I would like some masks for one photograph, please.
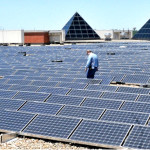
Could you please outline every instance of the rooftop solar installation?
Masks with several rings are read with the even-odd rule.
[[[0,132],[15,132],[19,135],[48,139],[58,141],[62,141],[80,144],[109,148],[123,148],[150,149],[150,141],[149,137],[150,133],[150,97],[149,93],[150,69],[150,44],[147,42],[109,42],[105,43],[66,45],[56,46],[28,47],[0,46],[0,57],[1,61],[0,68]],[[88,48],[98,55],[99,60],[99,71],[96,72],[94,79],[87,79],[85,69],[87,59],[86,52]],[[23,56],[20,52],[26,51],[29,56]],[[53,62],[57,58],[64,61],[61,62]],[[116,55],[109,55],[113,53]]]

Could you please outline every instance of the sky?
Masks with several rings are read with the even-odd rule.
[[[63,27],[77,11],[93,29],[102,30],[119,29],[132,30],[135,26],[138,31],[150,18],[150,0],[0,0],[0,30],[4,29],[5,30],[18,30],[22,29],[27,30],[61,30]]]

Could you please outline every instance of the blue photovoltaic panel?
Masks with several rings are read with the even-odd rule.
[[[25,79],[28,80],[41,80],[45,81],[48,80],[49,77],[44,76],[46,77],[34,76],[29,76]]]
[[[1,79],[0,77],[0,82],[1,84],[5,84],[8,79],[3,78]]]
[[[75,131],[71,137],[70,139],[74,140],[79,141],[90,143],[95,143],[100,145],[103,144],[117,146],[115,145],[120,146],[123,141],[123,140],[128,132],[130,125],[120,124],[113,123],[109,123],[97,121],[91,121],[83,120],[83,121]]]
[[[25,103],[25,101],[19,100],[8,99],[4,99],[0,98],[0,109],[9,109],[13,110],[11,109],[16,110],[20,107]]]
[[[80,89],[84,89],[85,88],[87,84],[73,83],[68,83],[70,82],[66,83],[68,82],[62,82],[58,84],[58,87],[64,87],[69,88]]]
[[[72,89],[70,93],[68,94],[71,95],[77,96],[88,97],[94,97],[99,98],[102,93],[102,92],[97,91],[85,90],[80,90]]]
[[[123,123],[138,124],[145,125],[145,124],[149,117],[149,114],[137,113],[123,111],[107,110],[103,116],[102,116],[101,120],[108,121],[118,122]]]
[[[21,76],[15,75],[9,75],[4,77],[7,79],[13,79],[11,80],[16,79],[23,79],[21,80],[25,79],[26,76],[22,75]]]
[[[4,90],[0,90],[0,98],[11,98],[16,95],[17,92],[15,91]]]
[[[80,97],[70,96],[66,95],[68,96],[60,95],[54,95],[52,94],[47,100],[46,102],[51,103],[65,104],[70,105],[78,105],[82,102],[84,98]]]
[[[145,102],[150,103],[150,96],[148,95],[140,95],[137,100],[137,101],[141,102]]]
[[[147,83],[149,79],[149,76],[139,75],[127,75],[123,80],[122,82],[131,83]]]
[[[78,78],[73,81],[76,83],[85,83],[88,84],[86,83],[91,84],[100,84],[102,80],[94,79],[88,79],[82,78]]]
[[[14,80],[10,79],[7,83],[8,84],[15,84],[24,85],[28,85],[32,82],[31,81],[27,80]]]
[[[73,82],[74,79],[72,78],[67,78],[63,77],[65,78],[59,77],[53,77],[49,80],[52,81],[56,81],[61,82],[59,81],[64,82]]]
[[[150,113],[150,104],[137,102],[125,102],[123,106],[122,105],[121,110],[125,110],[130,111],[139,112]]]
[[[114,86],[103,85],[99,84],[101,85],[87,85],[89,86],[85,89],[91,90],[104,91],[110,91],[115,92],[118,87]]]
[[[38,92],[42,92],[56,94],[60,94],[65,95],[71,90],[68,88],[60,88],[46,87],[41,87],[38,91]]]
[[[0,130],[3,131],[3,130],[8,131],[13,131],[18,132],[22,130],[25,126],[34,116],[34,114],[29,114],[17,112],[6,111],[4,110],[0,110],[0,121],[1,119],[0,124]]]
[[[135,101],[136,97],[137,99],[138,94],[134,94],[122,93],[115,93],[111,92],[113,93],[107,92],[105,92],[102,96],[102,98],[111,99],[122,100]]]
[[[33,93],[29,92],[20,92],[13,98],[16,99],[20,99],[25,100],[29,101],[27,100],[32,101],[44,101],[47,97],[48,99],[49,94],[44,93],[40,93],[32,92]]]
[[[43,81],[34,81],[33,80],[32,85],[37,86],[50,86],[54,87],[59,83],[57,82],[52,82],[54,81],[49,82]]]
[[[143,94],[149,94],[150,90],[149,89],[141,88],[125,87],[118,87],[120,88],[116,91],[119,92],[130,93]]]
[[[144,149],[142,150],[146,149],[150,149],[150,127],[142,126],[134,126],[131,132],[125,142],[123,146],[136,149]]]
[[[36,113],[45,114],[49,114],[54,115],[60,110],[63,105],[53,104],[46,103],[42,102],[44,103],[34,102],[28,102],[18,111],[29,112]]]
[[[36,89],[40,89],[39,88],[38,86],[31,86],[27,85],[29,86],[23,85],[14,85],[10,88],[8,89],[12,90],[25,91],[29,91],[30,93],[30,91],[34,92],[38,90]]]
[[[84,107],[69,106],[65,106],[61,111],[59,114],[59,115],[63,116],[67,116],[79,118],[95,119],[98,119],[103,111],[105,110],[103,109],[99,109]]]
[[[0,84],[0,90],[7,90],[13,85],[4,84]]]
[[[100,99],[86,98],[86,99],[82,105],[82,106],[93,107],[99,108],[114,109],[119,109],[119,108],[123,102],[123,101],[109,100],[104,99]]]
[[[76,127],[80,120],[78,119],[67,118],[63,117],[51,116],[38,115],[30,124],[23,132],[26,133],[37,135],[47,136],[52,137],[63,138],[67,138],[71,133],[75,127]]]

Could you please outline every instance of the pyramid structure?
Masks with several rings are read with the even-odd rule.
[[[133,39],[140,40],[150,40],[150,18],[143,26],[133,37]]]
[[[62,30],[66,31],[65,32],[65,39],[68,40],[93,40],[100,39],[99,35],[91,28],[88,24],[79,14],[79,13],[76,12],[63,28]]]

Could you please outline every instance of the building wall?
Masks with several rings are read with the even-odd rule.
[[[113,30],[95,30],[95,32],[99,35],[101,39],[105,39],[105,34],[107,33],[111,33],[111,37],[109,38],[113,38]]]
[[[49,39],[49,33],[47,32],[25,32],[24,35],[25,42],[23,43],[28,44],[26,43],[33,44],[48,44],[50,42]]]
[[[17,44],[23,44],[24,42],[24,30],[0,30],[0,43],[7,43],[10,44],[8,43],[12,44],[10,43]]]

